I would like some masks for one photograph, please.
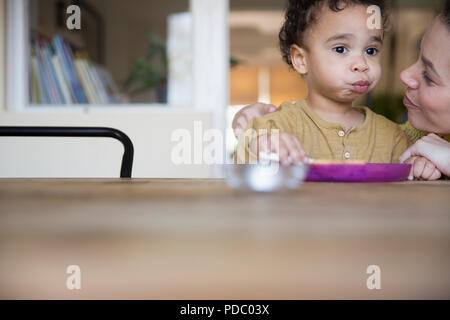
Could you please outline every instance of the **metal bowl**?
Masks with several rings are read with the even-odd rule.
[[[225,165],[224,172],[228,185],[237,190],[249,190],[257,192],[270,192],[286,190],[292,190],[298,188],[305,179],[306,179],[309,167],[305,164],[293,165],[287,167],[281,166],[278,161],[270,161],[266,162],[259,162],[256,164],[231,164]]]

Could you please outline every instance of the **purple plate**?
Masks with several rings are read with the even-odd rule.
[[[407,179],[411,168],[411,164],[396,164],[374,163],[369,163],[367,164],[311,164],[309,167],[309,171],[307,181],[312,182],[390,182],[403,181]]]

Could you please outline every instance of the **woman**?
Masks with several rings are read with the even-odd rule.
[[[414,176],[425,179],[436,178],[431,176],[431,169],[424,166],[422,160],[415,157],[424,157],[431,161],[443,175],[450,176],[450,64],[450,1],[446,1],[444,12],[435,19],[423,38],[419,60],[407,69],[403,71],[400,77],[402,81],[407,87],[404,103],[408,110],[408,123],[402,126],[408,136],[415,144],[406,151],[400,158],[401,162],[414,163]],[[425,132],[434,132],[429,135]]]
[[[413,164],[410,180],[414,177],[426,180],[435,180],[440,178],[442,174],[450,177],[450,32],[450,0],[446,0],[444,11],[433,22],[422,39],[420,56],[417,62],[401,73],[401,81],[407,86],[404,103],[408,110],[408,122],[401,127],[414,144],[400,157],[400,161]],[[249,120],[255,117],[259,117],[277,110],[275,106],[268,104],[258,103],[246,107],[236,114],[232,125],[236,136],[243,132]]]

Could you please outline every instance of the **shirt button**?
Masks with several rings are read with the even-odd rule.
[[[349,159],[351,155],[350,154],[349,152],[346,152],[344,155],[345,158],[348,159]]]
[[[344,137],[345,136],[345,132],[341,130],[341,131],[338,132],[338,134],[340,137]]]

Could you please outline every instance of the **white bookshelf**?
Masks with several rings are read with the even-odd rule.
[[[229,65],[228,20],[229,0],[190,0],[190,12],[192,16],[192,40],[193,44],[192,65],[193,80],[192,87],[192,105],[188,109],[199,110],[221,110],[222,118],[224,119],[225,110],[228,105],[228,79]],[[31,107],[29,103],[29,58],[30,54],[29,47],[29,12],[32,0],[6,0],[7,20],[6,18],[7,58],[7,99],[6,110],[11,111],[24,111]],[[49,106],[31,106],[35,108],[40,108],[50,112],[54,109],[68,109],[68,106],[53,105]],[[84,106],[80,109],[85,110],[95,106],[90,105]],[[136,105],[140,107],[159,107],[153,105]],[[133,107],[135,103],[128,106]]]

